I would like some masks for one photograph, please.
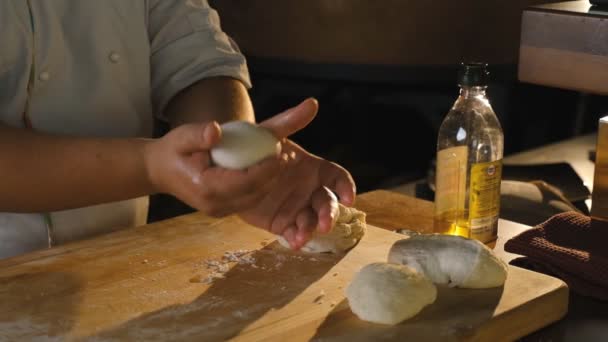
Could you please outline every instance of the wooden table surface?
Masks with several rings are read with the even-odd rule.
[[[17,312],[29,314],[23,317],[35,317],[40,313],[60,320],[52,324],[53,329],[61,329],[75,325],[74,321],[62,321],[64,310],[70,310],[74,317],[78,317],[78,310],[90,310],[99,300],[87,303],[86,298],[79,298],[79,289],[86,287],[95,287],[105,290],[94,295],[102,297],[104,305],[112,305],[113,301],[122,296],[142,298],[135,305],[152,309],[166,305],[162,300],[178,294],[188,296],[191,291],[187,286],[167,290],[162,283],[170,280],[161,279],[152,284],[145,278],[152,274],[141,273],[142,269],[163,269],[162,260],[142,259],[140,251],[160,248],[156,254],[161,255],[166,252],[155,244],[152,237],[145,232],[145,226],[116,233],[110,235],[4,260],[0,260],[0,294],[18,290],[13,286],[27,286],[28,290],[18,289],[28,297],[20,300],[21,306],[4,308],[0,314],[4,319],[0,319],[0,341],[2,337],[2,331],[19,331],[21,323],[23,330],[39,329],[52,335],[49,326],[21,320],[13,321],[6,318]],[[433,207],[432,203],[386,191],[375,191],[358,196],[356,207],[368,212],[368,224],[389,229],[406,229],[427,232],[431,230]],[[499,225],[499,237],[494,250],[506,261],[516,256],[503,251],[504,241],[529,228],[522,225],[502,220]],[[176,229],[167,229],[155,234],[161,234],[163,241],[168,241],[166,245],[180,245],[187,244],[190,250],[202,241],[184,241],[175,235]],[[189,256],[172,255],[172,259],[183,259],[183,264],[176,264],[168,271],[173,272],[171,277],[182,278],[190,276],[188,260]],[[147,288],[151,286],[163,292],[163,296],[145,297],[150,294],[133,286],[132,282],[124,280],[135,278],[142,279]],[[82,279],[74,279],[73,274],[64,270],[77,269],[93,276],[85,278],[86,284],[80,283]],[[69,299],[73,299],[73,303],[62,301],[63,307],[56,307],[54,301],[44,300],[55,295],[59,295]],[[99,255],[99,250],[112,251],[120,251],[121,258],[109,252],[105,255]],[[98,269],[82,270],[82,264],[99,265]],[[197,239],[213,239],[205,234],[197,234]],[[183,223],[179,218],[169,222],[174,226]],[[111,321],[113,317],[95,317],[102,321]],[[96,322],[76,322],[96,327]],[[125,311],[116,309],[114,315],[124,315]],[[101,258],[92,262],[89,255],[96,255]],[[219,254],[223,247],[219,244],[215,248]],[[48,287],[50,277],[54,279],[49,283],[57,285]],[[122,263],[117,267],[112,265],[117,262]],[[239,236],[234,236],[235,241],[239,241]],[[53,312],[62,313],[53,317]],[[210,218],[208,224],[214,224]],[[267,234],[260,230],[258,234]]]
[[[593,186],[594,174],[594,163],[589,158],[589,152],[594,151],[596,146],[597,133],[592,133],[538,147],[506,156],[503,160],[504,164],[513,165],[545,164],[565,162],[569,163],[580,177],[587,188],[591,191]],[[413,182],[396,187],[390,190],[403,194],[414,197],[416,185],[426,180],[421,179]],[[590,198],[587,203],[590,208]]]
[[[524,341],[597,341],[604,340],[608,334],[608,303],[581,296],[570,292],[569,310],[567,315],[561,320],[522,339]],[[383,191],[375,191],[360,196],[357,203],[359,207],[370,211],[369,222],[390,229],[406,228],[412,230],[419,229],[423,230],[430,229],[432,222],[432,203],[405,196],[399,193],[389,194]],[[541,151],[544,156],[538,162],[551,162],[567,160],[571,162],[573,166],[587,184],[592,185],[593,179],[593,171],[592,164],[588,159],[587,153],[582,153],[592,146],[596,135],[588,135],[565,142],[549,145],[534,151],[519,154],[509,160],[514,163],[523,163],[531,158],[536,158]],[[499,237],[496,243],[495,251],[505,260],[510,260],[518,256],[504,251],[504,243],[512,237],[531,227],[506,220],[499,220]],[[388,215],[380,215],[385,211]]]
[[[606,20],[608,16],[608,11],[604,8],[593,8],[587,0],[580,1],[566,1],[559,3],[531,7],[523,11],[522,19],[520,44],[519,69],[518,76],[520,81],[540,85],[580,91],[584,93],[603,95],[608,94],[608,71],[605,66],[608,61],[608,45]]]
[[[426,233],[432,232],[433,224],[433,203],[389,191],[379,190],[363,194],[358,197],[355,206],[367,213],[367,221],[372,225],[392,230],[401,229],[406,229]],[[505,261],[509,261],[518,256],[504,251],[504,243],[511,238],[531,227],[505,220],[500,220],[499,225],[499,238],[493,243],[488,245]]]

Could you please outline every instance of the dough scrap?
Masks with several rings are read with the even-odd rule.
[[[339,210],[340,212],[332,229],[329,233],[323,234],[314,232],[313,237],[308,243],[301,248],[302,251],[310,253],[320,253],[329,252],[337,254],[344,252],[351,248],[362,238],[366,231],[366,216],[364,212],[339,204]],[[287,248],[291,248],[289,244],[282,236],[278,236],[278,240],[281,245]]]
[[[388,257],[389,262],[407,265],[426,275],[436,284],[445,284],[453,287],[470,288],[489,288],[502,286],[506,280],[508,268],[506,263],[497,257],[492,250],[479,241],[458,236],[435,234],[413,236],[407,239],[397,241],[391,248]]]
[[[405,265],[386,263],[373,263],[365,266],[356,274],[346,290],[346,295],[351,309],[360,319],[376,323],[393,325],[399,323],[416,315],[426,306],[433,303],[436,299],[437,293],[435,285],[421,273]]]

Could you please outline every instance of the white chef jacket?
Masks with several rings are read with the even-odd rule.
[[[152,134],[153,114],[162,119],[164,107],[175,94],[201,79],[216,76],[229,76],[240,80],[249,88],[250,83],[245,59],[231,39],[221,31],[218,14],[204,0],[1,0],[0,8],[0,122],[15,127],[30,125],[34,130],[60,134],[96,137],[146,137]],[[124,227],[144,224],[147,213],[147,197],[121,202],[59,212],[26,214],[0,213],[0,258],[14,255],[48,246],[47,218],[50,218],[51,234],[56,244]]]

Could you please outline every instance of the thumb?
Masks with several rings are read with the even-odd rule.
[[[307,126],[315,117],[318,111],[319,106],[317,100],[312,98],[310,98],[297,105],[262,122],[260,126],[264,127],[272,131],[275,136],[280,139],[286,138]]]
[[[186,154],[190,154],[211,149],[221,138],[221,129],[218,123],[214,121],[208,123],[188,124],[182,125],[170,132],[175,143],[175,147],[179,153]]]

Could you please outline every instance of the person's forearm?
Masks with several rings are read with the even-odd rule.
[[[167,106],[165,113],[171,120],[171,125],[175,127],[183,123],[216,121],[220,123],[235,120],[245,120],[255,122],[254,112],[246,87],[240,81],[226,77],[214,77],[197,82],[174,97]]]
[[[148,179],[144,154],[147,141],[142,139],[92,139],[55,136],[19,129],[6,127],[0,124],[0,212],[37,212],[67,209],[132,198],[150,193],[154,190]]]

